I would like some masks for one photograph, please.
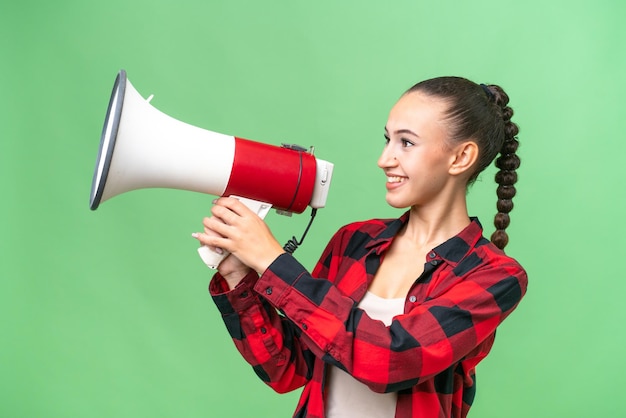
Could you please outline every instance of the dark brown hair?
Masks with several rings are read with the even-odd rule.
[[[519,144],[517,137],[519,130],[518,126],[510,120],[514,111],[508,106],[509,98],[502,88],[497,85],[477,84],[462,77],[439,77],[420,82],[409,89],[406,93],[418,91],[427,95],[444,99],[449,105],[446,115],[450,132],[450,141],[456,142],[473,139],[479,147],[479,155],[475,170],[469,179],[468,185],[472,184],[483,170],[495,159],[495,165],[499,170],[495,176],[495,180],[498,184],[497,193],[497,213],[494,220],[496,230],[491,237],[491,241],[501,250],[508,244],[508,235],[505,230],[510,222],[509,212],[513,209],[512,198],[516,195],[517,170],[520,165],[520,160],[516,153]],[[499,152],[500,156],[496,159]]]

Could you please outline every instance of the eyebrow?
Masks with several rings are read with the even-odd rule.
[[[416,133],[408,129],[399,129],[399,130],[392,132],[395,134],[408,134],[412,135],[416,137],[420,137]],[[385,127],[384,129],[386,134],[388,134],[388,130],[386,126]]]

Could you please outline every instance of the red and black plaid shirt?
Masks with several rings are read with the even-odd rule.
[[[209,289],[237,348],[262,380],[276,391],[282,393],[305,386],[293,417],[320,418],[325,416],[325,374],[328,363],[341,368],[376,392],[397,392],[396,418],[423,417],[465,417],[475,395],[475,367],[489,352],[494,340],[496,327],[514,310],[526,291],[527,277],[522,267],[482,236],[482,227],[476,219],[459,234],[433,249],[426,257],[424,271],[407,294],[403,315],[396,316],[390,326],[370,318],[358,307],[393,238],[408,220],[408,211],[400,219],[359,222],[345,226],[334,235],[311,274],[289,254],[280,255],[260,278],[252,272],[231,292],[219,273],[214,276]]]

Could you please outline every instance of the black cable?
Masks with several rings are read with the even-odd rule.
[[[299,242],[295,236],[294,236],[284,245],[283,249],[290,254],[291,254],[302,244],[315,217],[317,210],[316,208],[312,208],[311,217],[307,226]]]

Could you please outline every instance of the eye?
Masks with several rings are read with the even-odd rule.
[[[390,141],[389,135],[388,137],[385,133],[384,135],[385,141],[385,145],[387,145]]]
[[[406,148],[406,147],[410,147],[414,145],[414,143],[406,139],[402,138],[401,140],[402,146]]]

